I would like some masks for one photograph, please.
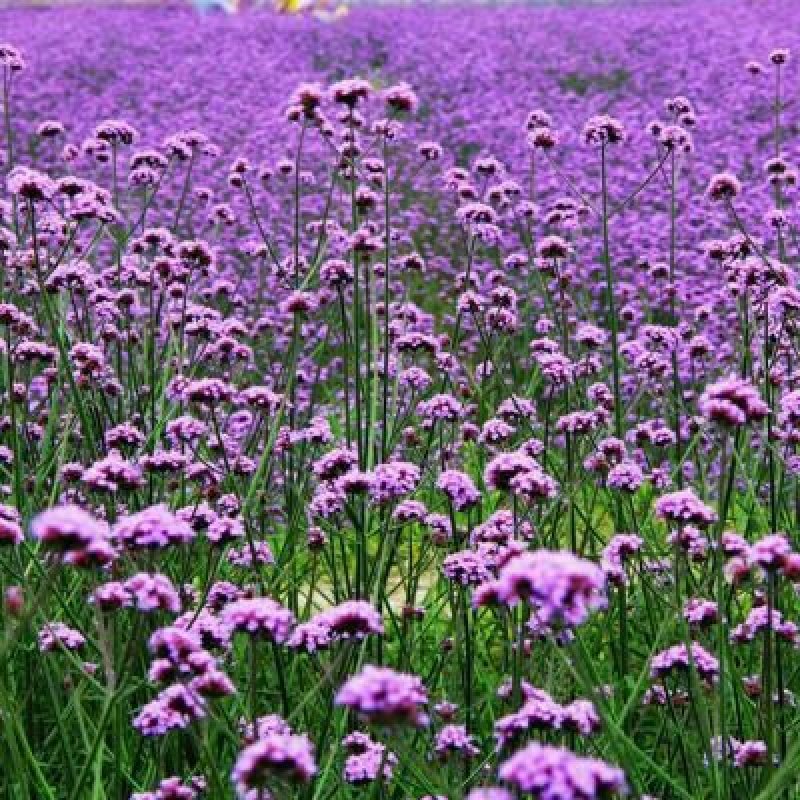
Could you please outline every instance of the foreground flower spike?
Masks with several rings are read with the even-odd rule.
[[[306,735],[275,732],[265,734],[243,749],[239,754],[232,770],[231,777],[239,797],[245,800],[259,796],[260,791],[274,783],[286,782],[293,784],[308,784],[317,772],[313,745]]]
[[[584,142],[588,145],[597,145],[604,146],[609,144],[613,145],[622,143],[626,140],[627,136],[625,129],[620,121],[608,115],[598,115],[590,118],[586,123],[583,130],[583,136]]]
[[[518,752],[500,766],[499,773],[500,778],[527,795],[538,800],[593,800],[624,795],[627,790],[624,772],[599,759],[578,756],[564,748],[533,743]]]
[[[11,74],[22,72],[25,68],[26,64],[22,53],[19,49],[12,45],[4,42],[0,44],[0,65]]]
[[[428,719],[423,709],[428,700],[427,693],[421,679],[417,676],[401,673],[389,668],[367,665],[361,672],[347,680],[336,694],[336,704],[352,709],[369,722],[381,725],[407,725],[418,726],[427,724]]]
[[[382,92],[383,99],[389,110],[398,113],[413,113],[417,108],[419,101],[417,96],[411,87],[405,82],[389,87]]]
[[[31,203],[44,203],[52,198],[56,190],[56,185],[48,176],[36,170],[25,167],[17,167],[7,176],[6,183],[8,191],[22,200]]]
[[[701,677],[712,682],[716,680],[720,668],[717,659],[696,642],[691,642],[689,649],[683,643],[675,645],[653,656],[650,665],[650,673],[652,678],[663,678],[676,671],[685,672],[693,667]]]
[[[730,201],[739,195],[742,190],[741,184],[736,176],[728,172],[714,174],[710,180],[706,190],[706,194],[709,199],[716,202]]]
[[[31,532],[34,538],[38,540],[46,551],[52,552],[65,563],[78,566],[104,565],[110,563],[115,557],[107,524],[95,518],[80,508],[73,506],[61,506],[42,513],[35,518],[31,525]]]
[[[716,512],[700,500],[692,489],[688,489],[664,495],[655,502],[655,512],[658,517],[674,524],[691,524],[703,527],[713,524],[717,518]]]
[[[163,548],[172,545],[184,544],[192,540],[196,534],[189,525],[175,516],[162,505],[152,507],[120,520],[112,529],[112,537],[120,546],[130,550]]]
[[[355,785],[362,785],[381,779],[385,781],[391,780],[398,761],[397,756],[393,753],[387,752],[385,746],[374,741],[368,734],[356,731],[346,736],[342,741],[342,745],[348,754],[343,769],[343,778],[347,783]]]
[[[19,512],[13,507],[0,504],[0,544],[11,545],[18,545],[24,540],[24,536],[20,522],[21,520]]]
[[[40,651],[45,652],[58,651],[62,649],[66,651],[71,650],[77,650],[83,647],[86,643],[85,637],[78,631],[60,622],[54,623],[46,623],[40,631],[38,637]]]
[[[476,757],[480,752],[472,736],[463,725],[450,724],[445,726],[437,733],[434,744],[434,752],[441,759],[447,759],[450,755],[468,758]]]
[[[207,784],[204,778],[196,775],[184,782],[178,776],[163,779],[155,790],[146,792],[137,792],[131,795],[130,800],[198,800],[205,795]]]
[[[708,420],[729,427],[738,427],[764,419],[769,412],[769,408],[753,385],[744,380],[736,378],[729,378],[713,384],[706,389],[699,399],[699,410]]]
[[[380,635],[384,633],[384,624],[381,616],[371,603],[364,601],[347,601],[320,613],[311,619],[313,623],[323,626],[331,637],[345,639],[352,638],[361,639],[369,635]]]
[[[502,603],[511,606],[521,603],[528,603],[536,610],[538,618],[546,625],[563,625],[573,628],[584,623],[592,611],[605,607],[605,577],[602,570],[595,564],[565,551],[538,550],[532,553],[524,553],[512,559],[501,569],[497,580],[479,588],[474,598],[475,603],[480,605],[483,593],[491,593]]]
[[[353,78],[336,82],[329,87],[329,91],[330,95],[334,101],[348,107],[353,108],[361,101],[364,101],[372,92],[372,87],[368,81],[360,78]]]
[[[454,470],[444,470],[437,479],[437,488],[447,495],[456,510],[462,511],[473,506],[479,502],[481,496],[470,477],[464,473]]]
[[[487,788],[480,788],[471,790],[467,797],[467,800],[513,800],[513,796],[511,792],[502,788],[489,787]]]
[[[145,705],[133,719],[133,727],[144,737],[161,737],[173,731],[185,729],[192,723],[205,718],[207,714],[207,706],[202,697],[192,689],[180,684],[175,684],[161,691],[156,698]]]
[[[222,613],[222,620],[232,631],[246,633],[255,638],[264,638],[279,644],[285,643],[290,636],[295,620],[293,613],[270,598],[260,597],[238,599],[226,605]]]

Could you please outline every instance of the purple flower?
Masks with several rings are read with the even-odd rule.
[[[178,777],[171,777],[163,779],[155,790],[142,793],[137,792],[130,796],[130,800],[197,800],[206,789],[206,781],[201,777],[195,776],[184,782]]]
[[[517,789],[533,796],[538,800],[599,800],[615,794],[623,795],[626,791],[625,773],[599,759],[578,756],[564,748],[532,743],[501,764],[498,774],[502,780],[511,784]]]
[[[361,78],[356,77],[339,81],[333,84],[329,88],[329,94],[334,101],[351,108],[355,107],[359,102],[365,100],[372,92],[371,84],[367,81]]]
[[[287,735],[293,732],[291,726],[279,714],[268,714],[259,717],[253,722],[243,718],[240,720],[239,729],[244,740],[247,744],[251,744],[255,742],[259,739],[274,734]]]
[[[414,464],[402,461],[379,464],[372,472],[369,491],[372,501],[377,504],[384,504],[397,499],[414,491],[420,479],[420,469]]]
[[[350,734],[342,739],[342,745],[348,753],[343,770],[343,778],[348,784],[361,785],[375,781],[381,775],[384,781],[390,781],[397,762],[397,758],[394,753],[386,751],[385,746],[373,740],[368,734],[356,731]]]
[[[477,586],[491,579],[492,575],[489,563],[483,554],[470,550],[465,550],[447,555],[442,563],[442,572],[450,580],[464,586]]]
[[[691,598],[684,604],[683,614],[685,619],[690,625],[699,626],[706,626],[715,623],[718,619],[718,609],[717,604],[713,601],[707,600],[700,598]]]
[[[161,691],[156,698],[145,705],[133,720],[133,727],[146,737],[162,736],[176,729],[185,729],[194,721],[202,719],[206,716],[206,704],[202,697],[191,689],[181,684],[175,684]]]
[[[791,51],[787,48],[775,48],[769,52],[769,60],[772,65],[780,67],[788,65],[791,57]]]
[[[47,510],[35,517],[31,525],[31,533],[41,544],[43,549],[53,552],[66,563],[77,566],[106,565],[114,559],[115,552],[111,544],[107,524],[97,519],[78,507],[66,505]]]
[[[593,703],[585,699],[578,699],[562,707],[562,729],[574,731],[584,736],[588,736],[601,728],[601,719]]]
[[[762,766],[767,763],[768,757],[768,748],[765,742],[758,740],[751,740],[738,743],[734,746],[734,754],[733,758],[734,766],[739,768],[753,766]]]
[[[384,631],[383,623],[380,613],[367,601],[347,601],[339,605],[321,612],[307,622],[296,626],[288,642],[288,646],[295,649],[302,649],[310,653],[326,649],[336,640],[362,639],[369,635],[381,635]]]
[[[178,593],[167,576],[156,573],[140,573],[124,581],[122,588],[129,598],[125,605],[146,613],[161,610],[173,613],[179,613],[181,609],[181,601]]]
[[[537,466],[535,468],[523,470],[517,473],[510,479],[509,484],[512,493],[530,503],[537,503],[556,497],[558,493],[558,483]]]
[[[398,113],[410,113],[416,110],[419,101],[416,95],[410,86],[405,83],[399,83],[382,91],[382,96],[388,108],[392,111]]]
[[[20,524],[21,520],[19,513],[15,508],[6,505],[0,504],[0,545],[8,544],[13,545],[21,544],[24,540],[24,535]]]
[[[437,480],[436,487],[447,495],[457,511],[462,511],[473,506],[480,501],[481,496],[470,477],[465,473],[455,470],[443,470]]]
[[[222,620],[232,630],[246,633],[257,638],[265,638],[279,644],[286,643],[291,633],[295,623],[294,614],[272,599],[267,597],[238,599],[226,605],[222,612]]]
[[[9,174],[6,180],[6,184],[9,192],[30,203],[47,201],[52,198],[56,190],[56,185],[48,176],[36,170],[26,167],[16,167]]]
[[[499,418],[494,418],[489,420],[484,425],[477,440],[483,444],[494,445],[498,445],[510,439],[515,434],[516,429],[504,420]]]
[[[230,646],[231,630],[210,608],[203,608],[199,611],[187,611],[175,620],[175,626],[190,632],[199,636],[201,644],[205,647],[210,649],[219,648],[224,650]]]
[[[494,726],[494,733],[498,750],[503,750],[519,740],[527,733],[532,730],[558,730],[561,726],[563,715],[563,709],[546,691],[532,687],[528,687],[524,693],[525,701],[520,709],[497,720]]]
[[[128,123],[123,120],[115,119],[108,119],[98,124],[95,128],[93,134],[95,138],[109,143],[115,145],[128,145],[133,144],[138,137],[138,132]]]
[[[511,488],[511,480],[520,473],[541,473],[541,469],[535,460],[522,452],[513,452],[511,453],[503,453],[493,458],[487,465],[484,471],[484,480],[487,486],[492,489],[507,490]]]
[[[736,197],[741,191],[741,184],[734,174],[728,172],[721,172],[712,176],[706,190],[706,196],[711,200],[716,202],[725,201],[729,201]]]
[[[626,561],[630,556],[639,552],[644,544],[643,538],[635,534],[617,534],[611,538],[603,552],[602,567],[608,579],[616,583],[624,583],[626,579],[624,567]]]
[[[293,649],[304,650],[309,653],[314,653],[318,651],[326,649],[332,644],[333,640],[331,630],[327,624],[313,619],[305,623],[298,624],[295,628],[287,643],[288,647]]]
[[[621,122],[613,117],[603,114],[591,117],[584,126],[582,135],[584,142],[588,145],[597,145],[604,146],[608,144],[616,144],[623,143],[626,138],[626,132]]]
[[[538,550],[531,553],[524,553],[510,560],[501,570],[496,583],[497,596],[506,606],[526,601],[535,607],[542,622],[547,625],[558,623],[573,627],[584,623],[592,611],[605,607],[605,576],[597,565],[565,551]]]
[[[749,553],[750,560],[767,571],[773,571],[779,569],[791,552],[791,547],[786,537],[781,534],[769,534],[753,544],[750,548]]]
[[[128,550],[146,549],[158,549],[189,542],[195,537],[195,533],[189,524],[176,516],[163,505],[157,505],[148,508],[136,514],[121,518],[112,529],[112,536],[115,541]]]
[[[378,724],[394,725],[399,724],[422,725],[427,724],[427,717],[422,709],[427,702],[427,693],[421,679],[417,676],[397,672],[391,668],[366,665],[361,672],[347,680],[336,695],[336,704],[351,708],[369,721]]]
[[[663,678],[675,671],[688,671],[690,664],[690,658],[700,676],[711,681],[715,681],[718,674],[719,666],[717,659],[696,642],[691,642],[691,654],[684,643],[677,644],[657,654],[651,659],[650,670],[652,678]]]
[[[392,514],[392,518],[399,522],[423,522],[428,514],[428,509],[422,502],[415,500],[406,500],[398,504],[395,508]]]
[[[710,525],[716,521],[717,517],[716,512],[700,500],[692,489],[684,489],[660,497],[655,504],[655,512],[658,517],[672,523],[679,524],[691,524],[702,527]]]
[[[271,780],[278,780],[301,784],[309,783],[317,772],[313,745],[307,736],[290,733],[273,732],[265,734],[243,749],[239,754],[232,770],[231,777],[240,798],[249,798],[252,790],[266,788]]]
[[[471,541],[472,545],[482,542],[506,543],[515,536],[515,524],[513,516],[509,511],[501,509],[492,514],[485,522],[475,528],[472,534]],[[530,531],[524,523],[516,525],[523,536],[527,536]]]
[[[315,476],[322,481],[332,481],[348,472],[358,464],[358,455],[352,448],[337,448],[319,457],[314,463],[312,468]]]
[[[241,567],[252,567],[256,565],[270,565],[275,563],[274,556],[268,542],[261,540],[244,544],[239,550],[233,549],[228,552],[228,561],[233,565]]]
[[[82,648],[86,643],[86,638],[78,631],[60,622],[47,622],[38,633],[38,643],[40,652],[48,652],[57,651],[61,649],[73,651]]]
[[[218,516],[209,525],[206,532],[206,536],[211,543],[216,544],[224,544],[236,539],[242,538],[245,534],[243,522],[237,517],[228,517]]]
[[[769,408],[753,385],[741,378],[727,378],[711,385],[702,394],[699,401],[699,410],[709,420],[728,427],[739,427],[761,420],[769,413]]]
[[[770,613],[766,606],[756,606],[749,613],[745,621],[731,630],[730,637],[731,641],[739,643],[754,641],[757,635],[771,628],[776,636],[792,644],[796,644],[798,640],[798,626],[790,621],[784,621],[782,613],[776,609],[772,609]]]
[[[439,394],[425,401],[420,402],[417,407],[417,412],[420,417],[424,418],[424,426],[431,427],[434,423],[444,421],[454,421],[460,418],[463,412],[462,404],[455,398],[451,395]]]
[[[198,633],[176,625],[171,625],[156,630],[151,636],[148,644],[151,652],[155,657],[165,659],[176,665],[184,664],[194,655],[203,650],[202,641]]]
[[[25,61],[21,52],[15,47],[8,43],[0,43],[0,65],[4,70],[6,69],[12,74],[20,72],[25,69]]]
[[[437,734],[434,741],[434,752],[438,758],[445,759],[453,753],[469,759],[480,754],[480,749],[476,746],[473,735],[469,734],[464,725],[454,724],[447,724]]]
[[[135,489],[142,485],[142,471],[137,465],[125,459],[117,451],[111,451],[109,455],[97,461],[85,470],[81,478],[82,483],[94,491],[113,494],[123,490]]]
[[[610,469],[606,481],[608,488],[632,493],[637,491],[641,487],[645,480],[643,470],[636,462],[625,460],[614,466]]]

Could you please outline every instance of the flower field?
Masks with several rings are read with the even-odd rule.
[[[202,16],[182,6],[0,9],[0,798],[19,800],[791,800],[800,797],[800,298],[798,70],[800,7],[789,0],[565,7],[357,8],[334,23],[266,11]]]

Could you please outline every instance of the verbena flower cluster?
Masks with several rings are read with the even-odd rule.
[[[262,12],[202,16],[182,7],[0,11],[0,731],[0,797],[79,800],[281,800],[285,798],[435,800],[771,799],[797,796],[800,554],[800,293],[798,231],[797,8],[788,0],[698,2],[677,7],[360,9],[335,24]]]

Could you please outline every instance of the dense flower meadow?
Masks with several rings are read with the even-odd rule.
[[[797,5],[735,2],[606,9],[359,10],[336,25],[264,14],[200,18],[183,8],[1,11],[0,409],[0,796],[12,800],[378,800],[703,800],[788,800],[799,796],[800,726],[800,291],[798,230]]]

